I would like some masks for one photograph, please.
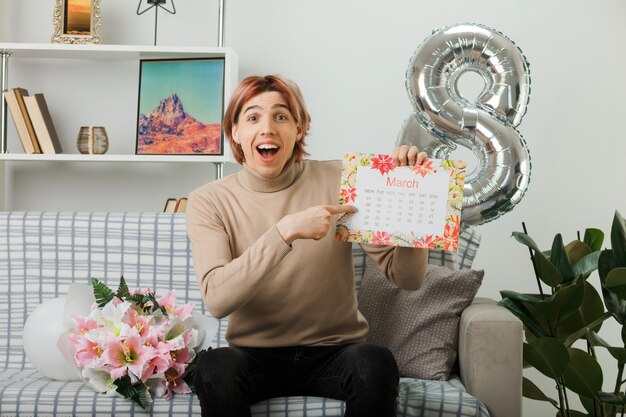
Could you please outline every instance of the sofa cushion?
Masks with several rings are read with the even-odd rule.
[[[458,251],[456,252],[437,250],[429,250],[428,263],[434,265],[443,266],[454,270],[461,269],[470,269],[477,253],[481,239],[481,234],[472,228],[466,228],[459,234]],[[365,261],[368,257],[359,244],[353,244],[353,261],[356,291],[359,292],[362,278],[365,271]]]
[[[175,395],[171,401],[162,398],[156,399],[148,410],[144,410],[129,400],[98,394],[80,381],[63,382],[50,380],[41,376],[37,371],[0,371],[0,416],[78,417],[111,416],[148,416],[153,417],[200,416],[199,401],[195,395]],[[397,416],[444,417],[488,417],[489,415],[484,405],[477,399],[466,393],[462,383],[456,378],[449,381],[425,381],[404,378],[400,380]],[[314,397],[281,397],[251,405],[251,416],[256,417],[298,417],[311,416],[340,417],[344,415],[345,405],[344,401]]]
[[[481,284],[484,272],[467,269],[454,271],[448,268],[428,264],[425,282],[419,290],[413,291],[399,289],[389,281],[370,259],[366,259],[366,268],[359,295],[359,309],[368,321],[370,327],[368,341],[389,348],[395,356],[402,376],[438,380],[448,380],[457,356],[459,322],[461,313],[472,301]]]

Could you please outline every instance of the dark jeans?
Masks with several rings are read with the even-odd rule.
[[[396,361],[388,349],[368,343],[358,343],[338,346],[261,348],[221,348],[207,351],[198,365],[195,382],[196,391],[199,398],[203,417],[251,417],[250,405],[269,398],[291,396],[314,396],[338,399],[346,402],[346,417],[395,417],[399,373]]]

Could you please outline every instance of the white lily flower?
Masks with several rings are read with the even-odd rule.
[[[122,321],[127,311],[131,307],[131,303],[125,301],[119,302],[111,301],[104,306],[101,310],[96,310],[94,319],[112,329],[113,333],[116,337],[120,335],[124,324]]]
[[[82,370],[81,375],[93,389],[99,393],[103,393],[109,396],[119,395],[116,390],[116,386],[114,384],[109,372],[105,369],[93,368],[87,367]]]
[[[185,342],[184,337],[187,327],[184,322],[174,316],[164,328],[164,333],[165,341],[181,349],[185,347]]]
[[[164,396],[166,392],[165,375],[162,373],[156,373],[150,377],[146,380],[145,384],[148,388],[149,392],[156,398],[159,398]]]
[[[190,334],[189,342],[187,346],[187,347],[191,349],[195,349],[203,342],[204,338],[205,335],[203,330],[200,330],[195,328],[191,328],[188,332],[188,334]]]

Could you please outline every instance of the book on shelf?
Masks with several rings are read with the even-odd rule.
[[[170,213],[182,213],[186,211],[187,201],[187,197],[183,197],[178,199],[174,198],[168,198],[166,201],[163,212]]]
[[[35,152],[33,153],[42,153],[35,129],[34,129],[31,118],[25,103],[25,97],[28,97],[28,91],[23,88],[16,87],[11,90],[13,90],[18,103],[26,125],[29,135],[31,141],[33,145]]]
[[[182,213],[186,212],[187,202],[187,198],[183,197],[184,198],[179,198],[178,200],[174,211],[178,213]]]
[[[174,212],[177,203],[177,199],[175,198],[168,198],[166,201],[163,211],[163,212],[167,213],[170,212]]]
[[[23,98],[39,143],[42,152],[48,154],[55,154],[62,153],[62,149],[47,105],[43,94],[38,93],[32,96],[24,96]]]
[[[37,138],[23,100],[24,95],[28,95],[27,90],[20,88],[13,88],[2,92],[5,99],[13,119],[21,143],[25,153],[31,154],[36,153],[41,153]]]

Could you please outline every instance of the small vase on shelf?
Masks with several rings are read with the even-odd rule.
[[[79,131],[77,142],[78,151],[82,154],[103,154],[107,152],[108,148],[108,139],[105,128],[101,126],[82,126]]]

